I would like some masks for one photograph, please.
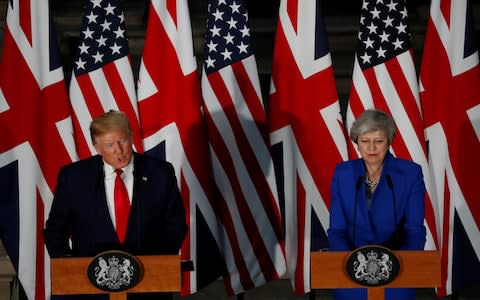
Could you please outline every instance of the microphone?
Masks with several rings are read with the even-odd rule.
[[[390,174],[388,174],[386,175],[387,185],[388,185],[390,190],[391,190],[393,202],[394,222],[396,227],[398,225],[397,220],[396,203],[396,196],[394,190],[393,180],[391,178]]]
[[[357,179],[356,184],[356,190],[357,192],[360,188],[363,181],[363,176],[359,176]]]
[[[384,243],[384,246],[393,250],[397,250],[401,248],[406,239],[406,233],[403,227],[404,220],[397,221],[396,198],[396,194],[395,194],[393,181],[390,175],[387,173],[386,178],[387,184],[392,194],[393,206],[393,210],[395,231],[392,235],[390,239]]]
[[[354,200],[354,207],[353,226],[352,241],[353,243],[352,248],[355,248],[356,232],[356,227],[357,209],[357,194],[360,189],[362,185],[362,183],[364,180],[362,175],[358,176],[356,183],[355,195]]]
[[[394,195],[395,195],[393,189],[393,182],[390,175],[388,173],[386,176],[387,183],[389,187],[393,194]]]

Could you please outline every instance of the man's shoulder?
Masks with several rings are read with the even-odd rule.
[[[100,156],[99,155],[95,155],[78,161],[73,162],[63,166],[61,170],[62,173],[76,174],[79,173],[91,172],[102,166],[102,160]]]
[[[137,167],[142,169],[147,170],[154,172],[173,172],[173,166],[170,162],[160,159],[144,154],[135,153],[134,158],[135,169]]]

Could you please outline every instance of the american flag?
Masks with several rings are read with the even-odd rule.
[[[250,32],[246,2],[237,0],[208,1],[208,15],[204,67],[202,75],[202,92],[205,107],[214,177],[222,198],[219,202],[219,217],[222,223],[221,247],[228,272],[225,282],[228,294],[236,294],[278,278],[285,273],[285,264],[283,246],[283,233],[273,165],[268,146],[266,117],[262,100],[255,58],[250,40]]]
[[[152,0],[150,4],[145,42],[138,87],[138,100],[139,112],[144,138],[145,153],[172,162],[175,168],[188,218],[189,231],[181,250],[181,260],[192,261],[194,270],[183,273],[182,295],[189,295],[219,277],[224,268],[222,259],[217,246],[220,240],[215,208],[210,163],[205,121],[202,114],[202,107],[199,75],[197,71],[197,65],[193,51],[192,35],[187,0],[170,1],[164,0]]]
[[[76,158],[72,135],[72,126],[68,101],[63,72],[49,11],[49,0],[25,1],[8,1],[7,24],[5,28],[2,55],[0,61],[0,189],[2,195],[0,199],[0,237],[17,272],[18,277],[28,299],[48,299],[50,291],[49,259],[43,241],[43,231],[45,220],[51,205],[57,173],[60,167]]]
[[[480,267],[480,197],[478,193],[478,170],[480,170],[480,89],[480,76],[479,57],[471,13],[470,0],[432,0],[431,5],[420,75],[420,84],[426,134],[429,144],[429,161],[438,197],[439,214],[437,220],[440,228],[439,235],[440,250],[442,255],[442,285],[438,290],[439,296],[445,296],[480,281],[480,275],[477,271]]]
[[[269,122],[271,142],[273,147],[275,163],[279,174],[278,181],[285,208],[284,222],[286,233],[286,256],[289,276],[295,293],[302,294],[310,291],[310,251],[328,247],[326,236],[329,217],[330,183],[335,165],[347,158],[346,145],[329,49],[321,7],[321,1],[285,1],[280,1],[279,19],[277,27],[273,64],[271,94],[269,105]]]
[[[427,249],[435,249],[438,242],[436,222],[437,210],[435,191],[432,185],[430,173],[428,166],[423,128],[422,112],[419,97],[417,77],[412,55],[411,36],[407,28],[408,14],[405,1],[401,0],[384,1],[364,0],[362,4],[358,42],[354,65],[352,85],[347,112],[347,127],[350,128],[355,118],[361,114],[365,109],[376,108],[390,114],[394,118],[397,128],[397,133],[392,145],[391,149],[396,156],[414,161],[422,166],[427,193],[426,201]],[[352,158],[359,154],[350,152]]]
[[[130,120],[134,134],[134,148],[139,152],[143,151],[137,108],[134,81],[131,65],[125,26],[125,18],[121,4],[121,0],[85,0],[84,12],[79,44],[74,61],[73,73],[69,89],[71,102],[74,114],[74,129],[76,145],[80,158],[84,158],[96,153],[90,140],[89,127],[91,120],[106,111],[113,109],[125,112]]]

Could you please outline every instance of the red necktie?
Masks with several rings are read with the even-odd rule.
[[[120,169],[114,170],[117,174],[115,179],[114,192],[114,199],[115,213],[116,227],[117,235],[119,240],[122,245],[125,239],[128,221],[130,210],[130,203],[127,190],[124,182],[121,177],[123,171]]]

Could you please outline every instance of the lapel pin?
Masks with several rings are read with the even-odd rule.
[[[143,176],[142,175],[142,180],[146,182],[148,180],[147,177]]]

